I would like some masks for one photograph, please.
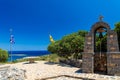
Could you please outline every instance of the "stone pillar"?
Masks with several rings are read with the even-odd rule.
[[[107,53],[107,74],[112,75],[119,75],[120,77],[120,52],[117,53],[116,51],[116,53],[114,52],[110,53]]]
[[[94,38],[92,37],[92,33],[88,33],[85,37],[84,50],[85,54],[86,52],[89,53],[93,53],[94,51],[94,46],[93,41],[94,43]]]
[[[118,44],[117,33],[112,30],[111,29],[108,33],[107,40],[107,52],[119,52],[119,48]]]
[[[89,32],[86,36],[85,39],[84,52],[82,55],[82,61],[83,59],[82,64],[82,72],[87,73],[93,73],[94,69],[93,71],[94,67],[93,69],[94,65],[93,67],[94,63],[93,56],[94,52],[93,54],[94,50],[94,45],[93,44],[94,38],[92,37],[92,33]]]
[[[120,54],[118,44],[117,36],[116,32],[115,32],[111,30],[110,32],[109,30],[108,37],[108,45],[107,43],[108,48],[107,57],[107,74],[114,75],[120,75]]]
[[[93,53],[83,53],[82,58],[83,62],[82,60],[82,72],[87,73],[93,73],[94,69],[93,71],[94,67],[93,64],[94,66]]]

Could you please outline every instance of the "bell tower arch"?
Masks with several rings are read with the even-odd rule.
[[[118,59],[116,60],[119,60],[120,62],[120,55],[119,50],[117,37],[117,33],[110,29],[109,23],[108,25],[106,22],[102,21],[103,17],[101,15],[99,18],[99,21],[92,25],[90,32],[85,36],[84,51],[84,52],[82,56],[83,63],[82,66],[82,71],[84,72],[91,73],[95,73],[93,72],[98,71],[105,72],[107,74],[114,74],[118,72],[114,71],[119,68],[120,70],[120,63],[117,62],[119,61],[114,62],[116,59],[115,60],[116,56]],[[95,38],[100,38],[98,39],[102,40],[103,35],[105,35],[106,39],[106,49],[105,53],[103,49],[97,50],[96,47],[97,49],[96,44],[96,40],[99,40]],[[110,68],[113,67],[114,67],[114,70]],[[110,66],[113,64],[114,64],[114,66]],[[107,34],[104,34],[105,32]],[[96,36],[97,33],[97,37]],[[118,55],[119,57],[117,57]],[[97,60],[99,61],[96,61]]]

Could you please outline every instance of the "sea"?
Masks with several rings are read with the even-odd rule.
[[[26,57],[33,57],[33,56],[36,57],[36,56],[43,56],[43,55],[47,55],[50,54],[50,52],[46,50],[41,50],[41,51],[12,51],[12,54],[11,54],[11,51],[8,51],[9,54],[8,62],[10,62],[12,60],[13,61],[17,60],[17,59],[21,59]],[[12,55],[12,56],[11,56]]]

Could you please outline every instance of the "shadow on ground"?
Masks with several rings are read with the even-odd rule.
[[[75,73],[82,73],[82,69],[78,69],[80,70],[75,71]]]
[[[57,64],[59,63],[49,62],[50,61],[46,62],[43,64],[52,65]]]
[[[62,63],[59,63],[58,66],[67,67],[73,67],[73,66]]]
[[[53,65],[57,64],[58,66],[67,67],[73,67],[73,66],[62,63],[58,63],[50,62],[46,62],[43,64]]]
[[[31,62],[26,62],[22,64],[37,64],[37,62],[29,63]]]
[[[50,77],[39,79],[34,79],[37,80],[48,80],[57,78],[62,77],[73,78],[73,80],[75,79],[82,80],[94,80],[96,79],[92,79],[80,77],[67,75],[59,75],[57,76]]]

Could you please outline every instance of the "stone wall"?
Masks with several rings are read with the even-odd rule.
[[[120,77],[120,53],[116,53],[112,52],[114,53],[108,53],[107,56],[107,73],[110,75],[119,75]]]

